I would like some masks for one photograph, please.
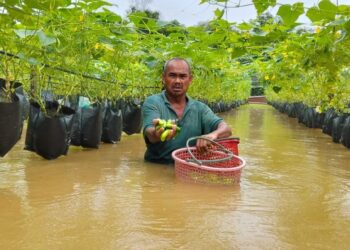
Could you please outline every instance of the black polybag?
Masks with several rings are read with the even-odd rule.
[[[58,111],[59,105],[57,101],[52,102],[47,100],[45,103],[46,115],[41,109],[38,103],[34,102],[31,102],[29,116],[27,131],[25,142],[25,150],[33,151],[44,158],[49,160],[54,159],[62,155],[66,155],[69,148],[71,136],[70,136],[73,117],[75,111],[68,107],[62,105]]]
[[[345,146],[348,148],[350,148],[350,116],[349,116],[345,119],[344,123],[341,137],[340,142]]]
[[[338,116],[333,119],[332,130],[332,138],[333,142],[338,143],[340,142],[341,137],[344,124],[345,118],[346,120],[346,115],[343,114]]]
[[[2,157],[6,155],[17,142],[20,138],[23,124],[21,119],[20,104],[19,97],[15,94],[11,94],[11,102],[0,102],[0,156]],[[3,91],[1,86],[0,91]],[[2,81],[1,84],[2,86]]]
[[[102,125],[104,113],[104,106],[100,103],[95,103],[87,107],[83,108],[81,107],[77,107],[76,113],[74,116],[72,131],[72,137],[71,144],[76,146],[80,146],[90,148],[98,148],[101,140],[102,130]]]
[[[105,114],[103,120],[103,128],[101,140],[106,143],[116,143],[116,142],[121,140],[122,130],[123,125],[122,112],[120,108],[116,105],[111,102],[107,102],[106,107]]]
[[[338,116],[334,109],[330,109],[325,112],[325,115],[322,127],[322,132],[329,135],[332,135],[333,125],[333,119],[337,117]]]
[[[131,100],[123,102],[122,103],[122,108],[123,126],[123,130],[126,134],[130,135],[141,132],[142,124],[143,120],[142,122],[141,103],[137,100]]]

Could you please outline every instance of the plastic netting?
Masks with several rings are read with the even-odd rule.
[[[245,161],[241,158],[235,155],[230,159],[223,161],[215,161],[226,157],[225,152],[219,151],[214,147],[208,152],[204,154],[200,154],[195,147],[191,147],[187,148],[183,148],[176,150],[171,154],[175,162],[175,170],[176,178],[180,179],[184,181],[209,184],[239,184],[242,170],[245,165]],[[218,142],[235,154],[238,154],[238,147],[239,139],[222,140]],[[206,162],[202,164],[195,163],[189,151],[189,149],[198,161],[215,160],[212,162]]]

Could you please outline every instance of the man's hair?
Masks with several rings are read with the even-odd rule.
[[[186,63],[188,67],[189,73],[191,76],[192,74],[192,72],[191,67],[189,63],[186,59],[182,58],[176,57],[171,59],[167,61],[166,61],[163,67],[163,76],[166,73],[169,63],[175,61],[182,61]]]

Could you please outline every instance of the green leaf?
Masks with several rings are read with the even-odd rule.
[[[126,40],[117,38],[116,41],[118,43],[127,44],[125,45],[132,46],[133,45],[131,41]]]
[[[32,57],[27,58],[25,54],[21,52],[17,54],[18,58],[22,59],[22,60],[26,61],[31,65],[40,65],[40,62],[36,59]]]
[[[338,19],[334,21],[328,23],[328,26],[340,26],[345,24],[348,20],[344,18],[340,18],[342,19]]]
[[[39,31],[35,30],[30,30],[18,29],[13,31],[21,38],[26,38],[28,36],[32,36],[34,35]]]
[[[335,15],[337,14],[337,7],[329,0],[323,0],[319,3],[318,7],[313,7],[308,10],[306,14],[307,17],[313,22],[315,22],[323,20],[332,21],[335,19]]]
[[[231,23],[226,20],[222,19],[218,20],[216,20],[217,27],[221,29],[226,29],[224,30],[230,29],[231,25]]]
[[[334,44],[344,41],[344,39],[346,39],[348,35],[348,32],[344,31],[343,31],[340,36],[335,42]]]
[[[235,47],[231,55],[232,55],[233,58],[239,57],[247,53],[247,50],[245,48],[241,47]]]
[[[56,39],[48,36],[42,31],[39,31],[38,34],[39,40],[42,46],[47,46],[51,44],[56,43]]]
[[[297,91],[301,90],[301,86],[299,85],[294,85],[293,88],[293,90]]]
[[[338,14],[348,16],[350,16],[350,6],[348,5],[341,5],[339,6],[338,7]]]
[[[29,26],[34,24],[34,20],[33,16],[29,15],[32,13],[28,12],[26,13],[22,10],[18,8],[6,8],[6,9],[9,14],[13,19],[18,21],[22,24],[26,25],[30,25]]]
[[[344,108],[343,113],[350,114],[350,108]]]
[[[290,4],[282,5],[279,9],[277,13],[277,15],[281,16],[285,25],[288,26],[289,26],[293,25],[300,15],[304,13],[304,8],[303,3],[296,3],[291,6]]]
[[[31,65],[40,65],[41,63],[36,59],[31,57],[27,59],[28,63]]]
[[[141,12],[137,12],[135,13],[131,13],[128,17],[131,21],[136,27],[139,27],[143,20],[145,20],[146,17],[147,19],[147,15],[145,13]]]
[[[323,0],[319,3],[319,7],[321,11],[324,16],[324,19],[330,20],[334,20],[337,12],[337,7],[329,0]]]
[[[221,9],[216,9],[214,12],[215,15],[217,19],[221,19],[224,14],[224,9],[220,10]]]
[[[96,10],[102,7],[103,6],[112,6],[114,5],[105,1],[95,1],[97,2],[92,2],[88,4],[88,9],[94,11],[92,10]]]
[[[276,0],[253,0],[254,5],[257,11],[258,15],[262,14],[267,8],[271,6],[275,6],[276,4]]]
[[[3,26],[8,25],[12,25],[14,24],[14,20],[8,15],[6,14],[0,14],[0,26],[5,25]]]
[[[282,40],[286,38],[284,37],[287,37],[287,33],[280,30],[274,30],[276,31],[272,31],[266,35],[266,39],[269,41],[273,42],[277,42]]]
[[[30,0],[24,0],[24,2],[28,7],[41,10],[52,10],[56,9],[60,7],[65,7],[71,4],[71,0],[34,0],[36,1]]]
[[[344,29],[345,27],[346,31],[350,33],[350,20],[344,24]]]
[[[157,66],[157,62],[158,62],[156,58],[153,56],[149,56],[145,58],[144,57],[144,62],[147,66],[149,69],[153,69]]]
[[[103,8],[103,12],[99,12],[96,16],[97,19],[104,23],[120,23],[122,20],[122,18],[118,15],[112,12],[105,8]]]
[[[19,0],[7,0],[5,1],[6,3],[7,4],[11,6],[13,6],[19,4]]]
[[[113,41],[110,37],[104,36],[99,36],[97,40],[101,43],[106,44],[113,45]]]
[[[238,27],[240,30],[250,30],[252,27],[252,25],[248,23],[242,22],[244,23],[239,24]]]
[[[323,16],[320,10],[316,7],[312,7],[307,11],[306,16],[313,22],[321,21],[323,18]]]

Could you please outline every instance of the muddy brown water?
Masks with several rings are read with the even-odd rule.
[[[224,187],[184,183],[175,179],[173,167],[143,162],[144,144],[141,135],[123,136],[122,141],[115,145],[102,145],[99,150],[71,147],[68,155],[51,161],[45,160],[33,153],[23,150],[23,138],[0,162],[0,249],[350,249],[350,151],[341,145],[332,143],[331,137],[322,133],[320,129],[310,129],[266,105],[245,105],[236,110],[221,114],[241,139],[239,147],[240,155],[248,162],[243,171],[240,185]]]

